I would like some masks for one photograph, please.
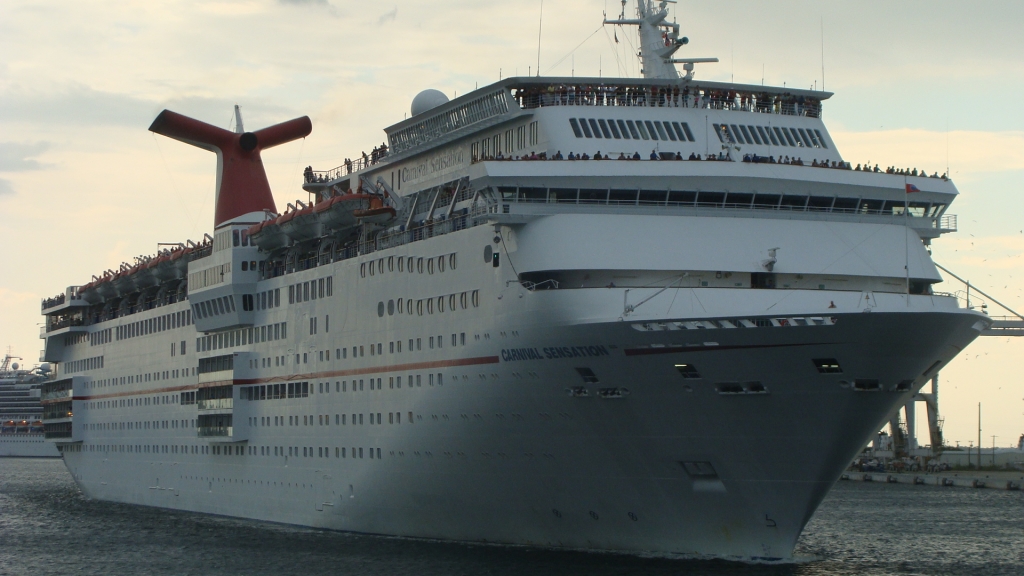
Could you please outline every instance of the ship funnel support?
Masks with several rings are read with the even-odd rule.
[[[164,109],[149,127],[151,131],[215,153],[218,159],[216,193],[215,226],[247,213],[269,210],[276,213],[276,208],[260,155],[261,150],[289,142],[310,135],[312,127],[310,119],[305,116],[252,132],[235,133]]]

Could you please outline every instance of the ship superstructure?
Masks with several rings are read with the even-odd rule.
[[[754,558],[789,557],[800,531],[847,464],[888,418],[990,323],[931,287],[940,280],[927,245],[956,226],[946,211],[958,192],[949,179],[851,170],[821,120],[824,92],[662,76],[643,78],[509,78],[449,101],[435,90],[417,96],[410,118],[386,128],[388,144],[326,172],[307,168],[301,186],[316,199],[279,212],[265,189],[259,150],[309,133],[308,118],[234,134],[164,111],[150,129],[218,153],[218,211],[212,236],[104,274],[44,305],[46,360],[58,364],[59,378],[44,387],[45,427],[82,490],[94,498],[360,532],[458,540]],[[681,41],[654,4],[641,1],[637,20],[664,32],[667,44]],[[675,56],[645,52],[645,64]]]

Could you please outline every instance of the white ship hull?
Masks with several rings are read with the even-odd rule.
[[[667,290],[623,320],[623,289],[529,291],[492,282],[481,293],[482,307],[433,317],[427,326],[419,316],[387,317],[390,332],[380,329],[375,300],[437,278],[394,274],[336,284],[340,296],[313,301],[289,341],[252,346],[259,356],[308,350],[311,362],[279,369],[257,370],[246,384],[304,380],[317,388],[306,398],[234,402],[235,443],[212,444],[187,427],[142,431],[90,432],[87,443],[64,451],[65,463],[87,496],[100,499],[376,534],[610,550],[645,551],[750,558],[788,557],[803,526],[839,475],[867,440],[928,378],[978,334],[980,315],[959,310],[950,298],[873,293],[865,304],[859,292],[713,289]],[[385,340],[405,340],[439,332],[444,348],[320,362],[318,352]],[[420,243],[436,253],[488,241],[492,232],[482,227]],[[477,264],[460,251],[458,270],[445,272],[454,285],[480,285],[479,277],[510,273]],[[173,404],[138,408],[132,417],[191,421],[196,407]],[[308,318],[334,311],[330,334],[307,335]],[[840,358],[843,373],[820,374],[811,361],[816,358]],[[358,278],[356,259],[329,266],[336,279]],[[763,317],[767,308],[784,322],[745,328],[742,319]],[[734,321],[690,330],[672,322],[697,319]],[[763,385],[749,393],[721,393],[720,383]],[[351,391],[353,379],[382,381],[381,389]],[[693,364],[701,378],[683,379],[674,365]],[[328,270],[317,268],[286,281],[322,277]],[[449,334],[467,332],[466,344],[450,347]],[[858,390],[854,381],[878,381],[878,390]],[[599,381],[585,383],[578,368],[589,368]],[[85,402],[133,395],[96,393]],[[685,468],[710,462],[707,476]],[[152,341],[154,352],[179,336]],[[84,411],[99,422],[106,411]],[[412,376],[420,376],[420,386],[408,387]],[[402,375],[403,388],[390,387]]]
[[[60,454],[55,444],[45,440],[44,434],[40,433],[32,434],[26,433],[24,434],[0,434],[0,457],[40,457],[59,458]]]

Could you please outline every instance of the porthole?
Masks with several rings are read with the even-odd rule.
[[[475,289],[472,293],[472,303],[473,307],[478,307],[479,305],[479,291]]]
[[[399,256],[398,261],[398,271],[400,272],[404,271],[404,263],[405,259]]]
[[[433,314],[433,299],[427,299],[426,303],[427,309],[427,313],[429,314]]]
[[[382,301],[378,303],[378,315],[379,317],[383,317],[385,308],[384,304]]]
[[[491,263],[493,251],[492,247],[489,244],[485,246],[484,253],[484,259],[485,263]]]
[[[442,274],[445,270],[445,260],[444,256],[439,256],[437,259],[438,272]]]
[[[460,305],[462,309],[466,309],[467,307],[467,299],[468,297],[466,292],[462,292],[460,296]]]
[[[366,278],[366,264],[362,263],[360,267],[360,274],[362,278]]]
[[[379,272],[383,274],[385,270],[384,265],[384,260],[385,259],[382,258],[378,259],[378,268]]]
[[[397,302],[397,310],[398,314],[404,313],[403,312],[403,304],[404,300],[402,299],[398,299]],[[401,259],[398,261],[401,262]]]
[[[449,267],[451,270],[455,270],[457,266],[456,257],[456,255],[457,254],[453,253],[449,255]]]
[[[454,311],[456,308],[456,299],[454,294],[452,294],[448,296],[449,302],[449,306],[448,306],[451,311]]]
[[[423,316],[423,300],[417,300],[417,315]]]
[[[443,313],[445,310],[445,300],[443,296],[439,296],[438,298],[437,296],[437,308],[439,313]]]
[[[408,299],[406,302],[406,306],[407,312],[410,315],[414,314],[413,313],[413,303],[412,299]]]
[[[427,268],[428,274],[433,274],[434,272],[434,260],[432,259],[428,259],[427,262]]]
[[[369,275],[372,276],[375,274],[375,262],[371,260],[370,262],[369,260]]]
[[[413,273],[414,271],[414,257],[408,257],[407,260],[407,269],[409,273]]]
[[[422,257],[417,259],[417,272],[421,274],[423,273],[424,265],[424,260]]]
[[[395,257],[392,256],[388,257],[388,271],[393,273],[395,264],[394,262],[394,258]]]
[[[395,311],[395,304],[394,300],[389,300],[387,306],[388,315],[394,315]]]

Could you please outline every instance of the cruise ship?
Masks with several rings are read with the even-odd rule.
[[[261,161],[263,150],[304,137],[313,129],[305,116],[249,133],[238,115],[233,132],[164,110],[149,130],[217,154],[216,216],[211,235],[101,273],[43,303],[45,356],[59,374],[43,391],[45,429],[83,493],[96,499],[370,534],[458,541],[756,560],[790,558],[801,531],[849,462],[899,408],[991,322],[932,287],[942,280],[930,257],[930,243],[957,228],[948,208],[959,192],[946,177],[851,168],[821,119],[830,92],[698,80],[694,66],[714,59],[677,57],[687,40],[667,17],[666,2],[639,0],[635,13],[606,23],[639,30],[643,78],[511,77],[452,99],[430,89],[413,99],[410,117],[385,128],[387,143],[329,170],[306,169],[298,186],[307,200],[276,206]]]
[[[8,352],[0,362],[0,457],[50,457],[55,458],[60,456],[55,443],[45,441],[42,418],[41,391],[42,384],[51,376],[49,365],[43,364],[30,370],[22,368],[16,360],[22,360]]]

